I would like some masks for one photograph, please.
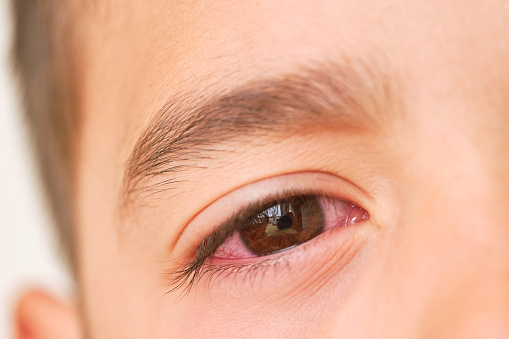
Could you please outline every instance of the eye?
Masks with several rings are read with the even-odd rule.
[[[345,180],[329,174],[317,172],[303,172],[264,179],[236,189],[216,200],[199,212],[187,226],[176,245],[182,251],[177,251],[179,266],[169,271],[167,275],[171,292],[183,287],[185,292],[189,292],[193,286],[205,276],[207,282],[218,281],[214,277],[222,276],[233,282],[233,277],[252,279],[261,271],[265,277],[268,269],[280,270],[280,263],[284,261],[286,268],[296,267],[296,263],[305,260],[323,260],[334,257],[335,253],[348,253],[351,241],[358,243],[355,229],[344,227],[370,218],[368,212],[351,201],[358,200],[366,204],[370,204],[370,198],[365,191]],[[332,238],[341,240],[334,244],[327,240],[329,231]],[[310,254],[318,252],[323,253],[318,256]],[[344,232],[340,232],[340,228],[345,228]]]
[[[242,224],[238,225],[237,231],[215,250],[214,259],[239,259],[267,255],[286,250],[310,240],[329,229],[354,223],[368,218],[368,213],[363,209],[345,201],[332,198],[309,195],[292,196],[273,203],[266,208],[262,207],[261,211],[247,218]]]

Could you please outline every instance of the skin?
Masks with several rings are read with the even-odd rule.
[[[78,268],[81,308],[81,332],[92,338],[246,337],[445,338],[505,338],[509,336],[509,182],[509,40],[509,7],[506,1],[347,1],[235,2],[212,1],[172,3],[158,0],[150,2],[110,0],[90,9],[80,20],[85,39],[80,88],[80,131],[75,168]],[[287,133],[261,135],[259,143],[224,144],[233,151],[199,163],[204,167],[183,172],[175,189],[134,200],[126,214],[121,203],[126,161],[154,114],[173,94],[194,91],[212,96],[230,91],[260,78],[295,72],[303,65],[340,60],[340,64],[361,60],[386,75],[392,98],[375,112],[376,118],[357,130],[326,122]],[[351,201],[369,212],[370,219],[308,241],[304,250],[296,248],[286,251],[288,266],[268,269],[263,278],[257,272],[197,283],[187,296],[178,291],[169,293],[167,273],[177,268],[178,257],[194,246],[251,197],[294,185],[308,189],[321,188],[338,198]]]

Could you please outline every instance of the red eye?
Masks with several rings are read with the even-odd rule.
[[[302,195],[287,198],[271,205],[245,221],[244,225],[239,225],[236,232],[217,248],[214,255],[214,259],[241,259],[267,255],[288,249],[308,241],[329,229],[349,225],[369,218],[369,214],[363,209],[348,202],[337,199],[308,195]]]

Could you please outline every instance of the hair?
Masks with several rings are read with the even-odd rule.
[[[72,167],[76,136],[77,114],[77,99],[75,82],[77,78],[76,57],[77,45],[74,27],[72,21],[76,1],[68,0],[12,0],[11,4],[13,13],[14,29],[12,55],[16,78],[19,85],[24,115],[31,137],[35,157],[37,161],[46,199],[49,203],[52,219],[69,264],[74,268],[75,256],[73,236],[72,195]]]

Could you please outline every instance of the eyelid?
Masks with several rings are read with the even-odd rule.
[[[204,208],[193,217],[191,221],[185,228],[175,244],[174,252],[181,255],[184,253],[189,254],[190,248],[196,249],[202,240],[207,238],[216,228],[229,220],[238,211],[244,210],[249,206],[256,208],[256,204],[266,202],[271,199],[283,198],[289,194],[293,195],[302,194],[315,194],[343,200],[362,207],[371,215],[370,208],[373,199],[368,193],[348,180],[329,173],[321,172],[300,172],[298,173],[286,174],[265,179],[240,187],[221,197]]]

